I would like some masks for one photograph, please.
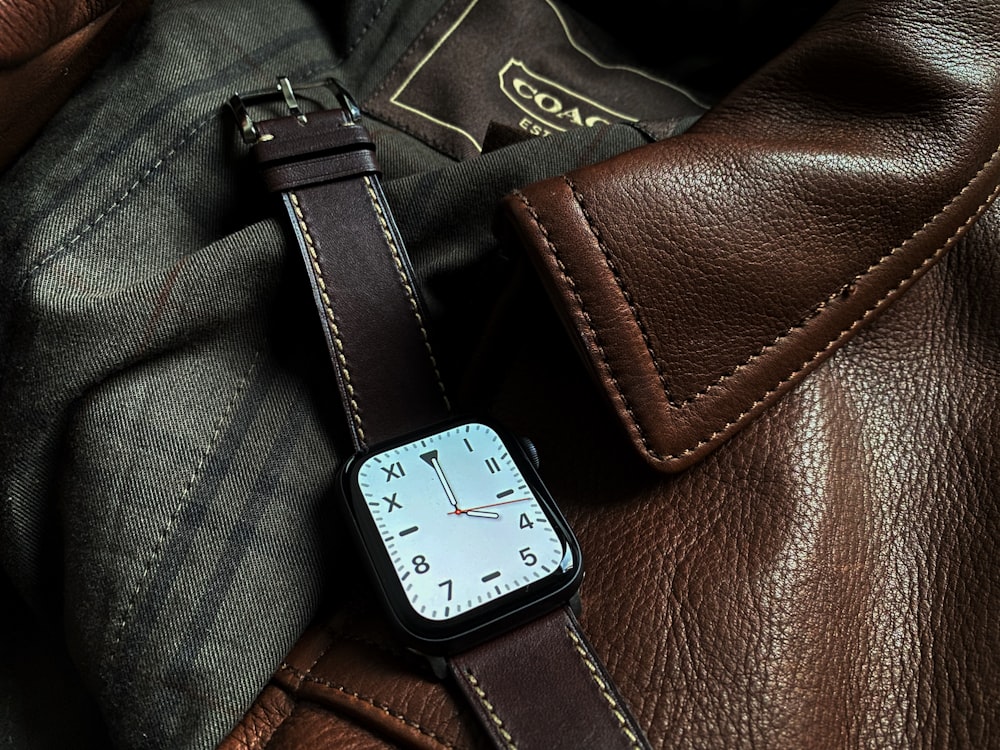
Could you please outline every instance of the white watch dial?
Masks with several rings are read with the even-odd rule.
[[[497,432],[482,423],[468,423],[368,457],[358,468],[357,483],[401,585],[413,611],[430,620],[443,622],[542,579],[572,563],[567,549]]]

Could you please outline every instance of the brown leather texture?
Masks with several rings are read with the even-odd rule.
[[[422,306],[402,241],[380,185],[370,137],[362,125],[350,122],[342,110],[327,110],[301,119],[291,116],[264,121],[258,125],[262,137],[253,149],[269,190],[282,193],[310,281],[355,448],[362,449],[428,426],[449,417],[449,405],[427,330]],[[391,340],[392,347],[380,344]]]
[[[671,472],[690,466],[757,417],[909,286],[961,237],[996,194],[1000,173],[1000,5],[904,1],[849,0],[838,4],[813,30],[709,112],[685,134],[527,188],[507,200],[506,211],[513,232],[528,249],[559,310],[638,451],[656,468]]]
[[[0,0],[0,98],[5,104],[0,110],[0,171],[9,164],[79,85],[110,53],[114,46],[147,10],[150,0],[88,0]]]
[[[996,187],[1000,83],[997,4],[847,1],[686,135],[526,190],[508,203],[509,216],[546,277],[546,294],[516,296],[508,322],[518,349],[497,355],[510,365],[493,412],[539,447],[542,475],[580,539],[586,568],[580,623],[654,747],[732,748],[993,747],[1000,743],[1000,585],[996,565],[1000,527],[1000,336],[1000,207],[987,205]],[[482,748],[484,739],[449,685],[434,681],[420,661],[395,647],[366,603],[323,617],[279,668],[270,686],[283,693],[273,725],[262,731],[260,708],[223,745],[238,748],[250,722],[270,750],[317,745],[311,738],[369,730],[377,747]],[[580,365],[550,303],[553,297],[588,353],[596,352],[596,331],[653,449],[678,456],[652,460],[612,385],[613,410],[595,398],[594,374]],[[587,321],[549,245],[591,286]],[[609,372],[590,357],[607,392]],[[614,276],[628,280],[628,300]]]

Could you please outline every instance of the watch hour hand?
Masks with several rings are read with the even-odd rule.
[[[497,512],[472,509],[470,510],[457,510],[453,512],[458,515],[467,515],[472,517],[483,518],[498,519],[501,517]]]

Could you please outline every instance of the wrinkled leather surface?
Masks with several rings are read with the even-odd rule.
[[[8,165],[78,86],[110,52],[126,31],[143,15],[150,0],[127,0],[121,3],[110,0],[0,0],[0,98],[5,104],[0,110],[0,170]]]
[[[711,394],[679,418],[641,357],[618,376],[652,384],[637,403],[651,435],[664,441],[703,433],[695,428],[735,419],[716,441],[685,454],[687,470],[669,476],[653,471],[621,428],[621,412],[603,408],[544,300],[520,297],[511,324],[521,344],[495,412],[539,447],[542,474],[580,538],[587,569],[581,623],[655,747],[991,747],[1000,742],[999,578],[995,562],[1000,534],[1000,414],[995,393],[1000,366],[1000,210],[985,205],[997,183],[995,150],[999,141],[996,5],[850,1],[683,140],[657,144],[570,177],[607,247],[636,265],[628,276],[652,342],[666,372],[681,374],[673,388],[685,400],[734,369]],[[476,747],[480,739],[465,707],[379,629],[379,618],[361,605],[321,622],[301,642],[271,682],[295,706],[266,747],[285,749],[356,723],[370,729],[385,746]],[[523,191],[561,251],[563,232],[594,239],[569,184],[559,179]],[[510,204],[522,237],[544,250],[545,236],[518,198]],[[638,266],[643,251],[670,252],[647,287]],[[548,283],[571,323],[580,323],[562,286]],[[620,301],[612,323],[631,320],[630,303]],[[775,387],[759,407],[741,411]]]
[[[856,0],[840,3],[817,27],[695,124],[686,134],[525,189],[507,201],[508,217],[537,264],[561,312],[638,451],[655,467],[672,472],[692,464],[755,418],[913,282],[957,240],[996,194],[1000,171],[1000,5]]]

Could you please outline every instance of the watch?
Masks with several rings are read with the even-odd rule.
[[[521,442],[484,420],[459,420],[393,441],[349,460],[340,475],[353,530],[369,558],[375,582],[398,629],[410,644],[426,655],[450,655],[485,641],[572,600],[583,574],[579,545],[536,472]]]
[[[334,78],[295,87],[283,76],[274,88],[232,97],[229,102],[245,141],[250,142],[267,187],[280,195],[312,288],[355,455],[340,468],[338,480],[344,513],[390,621],[404,643],[427,657],[439,677],[451,677],[497,748],[645,748],[649,746],[621,695],[582,632],[573,609],[583,574],[581,548],[538,475],[530,446],[487,418],[455,418],[435,359],[415,277],[379,180],[374,143],[350,94]],[[325,87],[337,97],[337,107],[304,113],[296,91]],[[288,114],[255,123],[246,106],[267,99],[283,100]]]

